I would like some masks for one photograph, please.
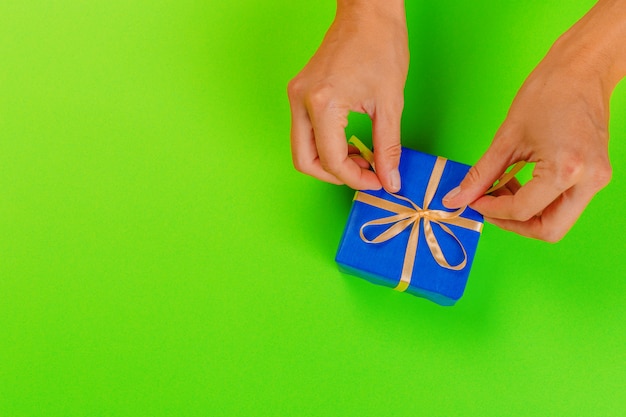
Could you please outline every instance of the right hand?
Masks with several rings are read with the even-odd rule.
[[[401,187],[398,169],[401,149],[400,140],[400,126],[404,100],[404,90],[409,64],[408,40],[404,4],[401,0],[372,0],[365,2],[350,2],[338,1],[336,17],[318,50],[301,72],[289,83],[288,90],[292,115],[291,142],[293,161],[297,170],[330,183],[345,184],[355,189],[379,189],[383,187],[391,192],[397,192]],[[345,132],[349,111],[367,113],[372,120],[374,153],[376,173],[372,172],[364,161],[358,157],[358,151],[346,143]]]
[[[456,189],[443,199],[444,206],[452,209],[468,205],[485,216],[485,220],[505,229],[526,236],[552,242],[558,241],[570,230],[594,195],[610,181],[612,172],[608,154],[610,97],[616,84],[626,75],[626,53],[623,46],[626,41],[626,1],[601,0],[578,22],[557,40],[546,56],[529,76],[518,93],[505,120],[487,151]],[[483,194],[511,163],[522,161],[536,162],[532,179],[523,185],[513,180],[493,195]]]

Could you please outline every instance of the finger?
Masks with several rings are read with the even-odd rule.
[[[375,173],[366,168],[359,165],[348,153],[348,144],[345,137],[345,128],[347,124],[347,117],[349,112],[347,108],[341,109],[327,101],[320,101],[319,97],[308,104],[310,118],[315,138],[315,143],[321,166],[327,173],[331,174],[340,181],[355,189],[380,189],[381,185]]]
[[[381,109],[377,109],[372,121],[374,153],[376,168],[376,172],[384,188],[390,192],[396,192],[400,190],[401,186],[401,180],[398,168],[400,160],[401,150],[401,119],[403,104],[402,100],[401,102],[392,105],[388,105]]]
[[[542,211],[541,215],[533,217],[525,221],[506,220],[488,217],[484,219],[503,229],[508,230],[529,237],[550,242],[556,242],[563,238],[568,231],[572,228],[595,193],[594,191],[587,187],[578,185],[568,189]]]
[[[577,176],[570,177],[567,182],[556,180],[553,176],[547,175],[547,170],[543,169],[538,165],[536,171],[538,171],[530,181],[523,186],[513,195],[505,195],[497,197],[491,196],[485,196],[480,198],[470,205],[472,208],[478,211],[487,217],[505,220],[526,221],[541,212],[576,183]]]
[[[360,168],[365,169],[370,169],[370,165],[368,161],[363,158],[360,154],[354,154],[350,153],[349,156]]]
[[[298,97],[292,97],[290,94],[291,120],[291,147],[293,164],[296,169],[301,172],[327,182],[335,184],[344,184],[338,178],[328,172],[323,168],[318,154],[312,125],[308,113],[306,109]]]
[[[470,170],[458,187],[449,192],[443,199],[444,206],[448,208],[457,208],[470,204],[482,196],[512,163],[517,162],[513,154],[514,147],[507,145],[511,142],[501,134],[493,142],[486,152]]]

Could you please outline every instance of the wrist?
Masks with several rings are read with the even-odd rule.
[[[404,0],[337,0],[337,18],[353,18],[366,16],[374,18],[386,18],[397,19],[404,23],[406,19]]]

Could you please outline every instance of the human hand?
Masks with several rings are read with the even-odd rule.
[[[610,181],[611,173],[608,152],[609,101],[612,90],[625,72],[624,55],[619,46],[625,39],[608,30],[609,23],[620,21],[614,18],[616,12],[626,17],[626,7],[610,1],[602,2],[559,40],[544,59],[530,75],[518,93],[505,120],[487,151],[470,171],[458,188],[450,192],[443,200],[445,207],[457,208],[468,204],[485,216],[486,220],[502,228],[527,236],[552,242],[560,240],[574,224],[593,196]],[[531,180],[522,186],[514,179],[492,195],[483,195],[510,164],[523,160],[536,163]],[[610,33],[611,37],[603,37],[602,31]],[[605,18],[606,24],[598,24]]]
[[[456,208],[467,204],[484,215],[486,220],[502,228],[530,237],[553,242],[560,240],[573,225],[596,192],[608,183],[611,173],[607,151],[608,143],[607,121],[608,103],[596,96],[593,105],[591,98],[572,85],[573,80],[567,81],[565,77],[550,81],[543,81],[544,76],[534,72],[517,96],[507,118],[499,130],[488,150],[470,171],[461,184],[456,197],[453,192],[443,200],[447,207]],[[483,195],[495,180],[500,177],[509,165],[522,160],[536,163],[531,181],[522,186],[515,178],[492,195]]]
[[[398,191],[401,185],[398,167],[401,149],[400,140],[400,124],[404,100],[403,96],[409,61],[408,40],[403,0],[349,1],[339,0],[337,7],[337,14],[319,49],[300,73],[289,83],[288,90],[292,115],[291,142],[293,162],[297,170],[325,181],[337,184],[344,183],[355,189],[378,189],[382,187],[392,192]],[[348,145],[345,136],[345,129],[350,111],[365,113],[372,119],[373,138],[376,173],[369,170],[369,164],[359,157],[357,149]]]

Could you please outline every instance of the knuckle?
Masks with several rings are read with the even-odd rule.
[[[320,163],[323,169],[327,172],[333,174],[337,174],[340,170],[341,163],[338,161],[334,159],[330,159],[324,158],[325,159],[320,159]]]
[[[556,186],[560,189],[566,189],[579,180],[584,169],[585,161],[583,153],[570,151],[563,155],[559,164],[555,167],[554,180]]]
[[[480,182],[483,176],[481,173],[481,169],[476,165],[473,165],[469,170],[465,178],[464,182],[471,184],[481,183]]]
[[[304,155],[301,155],[297,153],[292,153],[292,162],[294,167],[297,171],[310,176],[315,176],[316,171],[316,167],[315,160],[313,160]]]
[[[297,156],[293,156],[292,161],[295,169],[300,172],[305,174],[309,174],[311,170],[311,164],[302,159]]]
[[[325,109],[329,107],[333,100],[333,90],[331,86],[327,84],[320,84],[310,89],[306,94],[306,101],[312,110],[316,111],[320,111]]]
[[[393,164],[397,164],[399,162],[402,150],[401,149],[401,143],[392,143],[386,145],[381,149],[379,149],[379,158],[385,159],[380,162],[386,165],[388,161]]]
[[[289,81],[289,82],[287,86],[287,92],[289,99],[293,101],[295,99],[300,96],[301,96],[303,89],[304,89],[302,80],[300,77],[296,77]]]

